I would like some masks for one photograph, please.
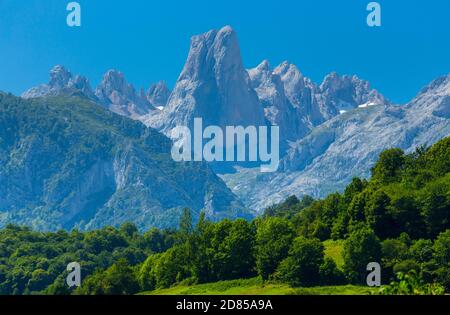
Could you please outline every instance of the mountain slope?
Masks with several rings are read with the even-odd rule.
[[[410,152],[423,145],[431,145],[450,134],[450,74],[433,82],[412,101],[405,106],[377,105],[354,109],[336,117],[313,129],[311,133],[294,144],[282,161],[279,172],[274,174],[260,174],[254,169],[241,169],[238,173],[221,176],[232,190],[251,208],[261,210],[267,206],[281,201],[293,194],[300,196],[306,194],[318,197],[322,197],[337,190],[343,189],[355,176],[368,178],[371,168],[382,151],[392,147],[397,147]]]
[[[89,229],[109,225],[118,225],[126,221],[134,222],[141,228],[156,227],[170,227],[176,225],[182,207],[189,207],[197,217],[200,210],[205,209],[207,216],[214,220],[241,217],[248,218],[252,215],[245,211],[242,205],[223,183],[204,163],[174,163],[170,155],[171,142],[166,137],[139,123],[112,113],[88,100],[75,97],[58,97],[42,98],[30,101],[8,95],[0,94],[0,226],[10,223],[25,224],[41,230],[69,229],[74,228]]]

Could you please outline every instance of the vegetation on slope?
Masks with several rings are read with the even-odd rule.
[[[181,217],[179,229],[175,231],[154,229],[142,235],[133,224],[125,224],[120,229],[109,228],[83,233],[77,232],[37,233],[25,228],[10,226],[0,232],[0,293],[11,294],[43,293],[60,294],[133,294],[141,292],[207,292],[280,292],[293,294],[327,292],[338,285],[353,291],[347,284],[364,285],[367,274],[366,267],[369,262],[379,262],[382,266],[383,285],[395,281],[385,290],[385,294],[430,294],[450,292],[450,138],[446,138],[428,149],[420,148],[415,153],[406,155],[400,150],[392,149],[382,153],[370,180],[354,179],[342,194],[335,193],[322,200],[299,200],[293,197],[279,207],[273,207],[262,217],[249,222],[244,220],[213,222],[208,221],[203,214],[195,225],[190,211],[186,209]],[[81,262],[84,277],[82,287],[70,292],[64,283],[64,267],[71,261]]]
[[[212,219],[235,218],[239,217],[252,218],[252,214],[248,212],[226,186],[204,162],[174,162],[171,156],[171,141],[163,135],[139,122],[118,115],[84,98],[63,96],[26,100],[10,95],[0,93],[0,228],[10,223],[28,226],[40,231],[70,230],[74,229],[89,230],[111,225],[117,227],[128,221],[134,222],[142,232],[152,227],[169,228],[176,227],[183,207],[189,207],[197,220],[201,209],[208,205]]]
[[[242,279],[225,281],[221,281],[213,283],[193,285],[179,285],[166,289],[158,289],[153,291],[141,293],[151,295],[364,295],[377,293],[378,289],[365,286],[346,285],[344,286],[323,286],[304,288],[294,288],[286,284],[271,282],[263,282],[259,277],[249,279]]]

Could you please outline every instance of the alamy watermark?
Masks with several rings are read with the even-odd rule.
[[[175,140],[171,152],[173,160],[178,162],[187,161],[225,162],[259,162],[260,166],[261,172],[273,172],[277,171],[279,164],[280,149],[279,140],[279,126],[250,126],[246,127],[240,126],[227,126],[223,128],[214,125],[203,128],[203,118],[194,118],[193,134],[187,126],[178,126],[172,130],[171,138]]]
[[[67,3],[66,10],[70,12],[67,16],[66,22],[69,27],[81,27],[81,5],[75,1]],[[370,12],[367,17],[366,22],[369,27],[381,27],[381,6],[379,2],[374,1],[367,4],[366,10]]]
[[[367,11],[371,11],[370,12],[367,17],[367,25],[370,27],[379,27],[382,25],[381,22],[381,5],[377,2],[370,2],[367,6]]]
[[[68,264],[66,269],[69,273],[66,279],[66,282],[69,288],[76,287],[80,287],[81,285],[81,267],[79,263],[77,262],[72,262]]]
[[[77,2],[70,2],[69,4],[68,2],[66,9],[69,13],[67,16],[66,22],[69,27],[80,27],[81,25],[81,7],[79,3]]]
[[[380,287],[381,285],[381,267],[379,263],[375,262],[370,262],[367,266],[366,270],[371,272],[367,275],[366,281],[368,286],[371,287]]]

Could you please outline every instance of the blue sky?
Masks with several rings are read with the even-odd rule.
[[[316,0],[312,1],[290,0],[225,0],[127,0],[80,0],[82,11],[82,28],[69,28],[66,24],[66,0],[0,0],[0,89],[17,94],[34,85],[48,81],[48,71],[54,64],[63,64],[73,72],[86,75],[95,86],[105,71],[113,67],[124,72],[128,80],[138,88],[163,79],[173,86],[184,64],[189,48],[189,39],[193,35],[230,24],[238,33],[245,67],[255,67],[262,59],[268,59],[274,67],[285,59],[295,63],[303,73],[319,83],[328,72],[335,71],[341,74],[355,74],[370,81],[372,85],[394,102],[403,103],[414,97],[421,88],[436,77],[450,73],[450,0],[409,1],[403,0],[378,1],[382,7],[382,28],[369,28],[366,23],[368,0]]]

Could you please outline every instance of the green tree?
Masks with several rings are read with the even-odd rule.
[[[82,285],[77,291],[77,293],[87,295],[130,295],[139,292],[139,284],[133,270],[125,260],[120,260],[104,271],[99,271],[84,280]]]
[[[200,215],[199,220],[195,229],[195,236],[196,252],[193,258],[192,264],[192,268],[193,276],[198,282],[202,283],[211,282],[215,280],[215,276],[211,260],[214,253],[212,249],[212,240],[214,236],[215,224],[214,224],[206,219],[206,214],[202,211]]]
[[[171,231],[165,230],[160,230],[156,228],[152,228],[143,235],[143,237],[138,240],[137,243],[140,248],[146,248],[150,250],[155,253],[160,253],[164,252],[174,245],[175,241],[175,233]]]
[[[192,234],[193,230],[193,221],[191,212],[188,208],[184,208],[180,220],[179,226],[179,230],[182,235],[188,235]]]
[[[364,283],[365,281],[367,270],[366,272],[367,265],[371,262],[380,262],[381,256],[381,245],[379,239],[372,230],[366,227],[361,227],[354,230],[349,237],[344,243],[343,257],[344,259],[344,270],[349,280],[355,283]]]
[[[445,230],[447,231],[441,233],[438,237],[434,243],[433,248],[433,259],[437,267],[436,271],[434,273],[436,278],[438,282],[445,286],[446,290],[450,290],[450,230]]]
[[[415,241],[414,241],[410,248],[409,249],[409,256],[413,259],[419,263],[423,263],[427,262],[431,260],[433,255],[433,242],[430,240],[420,239]]]
[[[215,234],[213,241],[214,250],[213,267],[213,271],[219,280],[224,280],[242,278],[252,276],[255,263],[253,248],[255,240],[255,233],[250,223],[240,218],[239,220],[232,222],[226,220],[221,222],[216,225]]]
[[[353,178],[352,181],[346,188],[343,195],[343,199],[344,203],[348,205],[353,199],[356,195],[362,192],[366,185],[364,181],[359,178]]]
[[[422,211],[424,215],[428,233],[431,238],[435,238],[441,232],[450,229],[450,178],[448,175],[447,177],[429,184],[424,188],[424,192],[420,196],[422,207]]]
[[[388,210],[390,206],[390,199],[388,195],[382,190],[377,190],[368,200],[364,210],[367,223],[374,231],[376,235],[383,239],[395,236],[395,232],[392,231],[395,230],[393,220]]]
[[[155,265],[155,270],[156,288],[165,288],[169,287],[174,284],[179,282],[192,276],[191,272],[191,268],[190,261],[186,259],[186,244],[175,245],[175,246],[171,248],[160,256]]]
[[[412,271],[413,271],[419,274],[421,269],[419,264],[415,261],[411,259],[406,259],[408,260],[404,260],[395,264],[393,270],[394,274],[396,274],[401,273],[406,274]]]
[[[155,290],[157,283],[156,274],[156,265],[161,255],[159,254],[153,254],[155,255],[150,255],[140,267],[137,275],[137,279],[141,290],[146,291]]]
[[[410,193],[406,191],[398,190],[394,196],[392,196],[391,207],[390,211],[395,222],[396,227],[397,231],[395,231],[398,236],[402,231],[406,233],[414,239],[417,239],[424,236],[425,232],[425,223],[421,214],[419,205],[416,201],[414,197]]]
[[[275,271],[281,261],[287,257],[292,241],[294,238],[294,233],[289,221],[279,218],[268,218],[259,222],[257,228],[255,249],[256,251],[256,264],[258,273],[265,281]]]
[[[324,261],[324,245],[317,239],[307,239],[302,237],[298,237],[294,241],[287,258],[282,261],[277,270],[276,277],[285,282],[293,286],[312,286],[320,283],[320,268]]]
[[[378,160],[372,170],[372,177],[373,179],[382,183],[389,183],[398,181],[400,177],[402,171],[405,164],[405,159],[404,152],[400,149],[389,149],[382,152]]]
[[[132,238],[134,237],[138,234],[138,230],[135,224],[131,223],[132,222],[128,222],[121,225],[119,230],[122,232],[125,237]]]
[[[337,240],[346,238],[348,234],[348,229],[350,218],[347,211],[342,211],[344,212],[340,212],[340,213],[335,221],[334,221],[331,232],[331,236],[333,240]]]
[[[58,276],[54,282],[46,288],[43,292],[46,295],[71,295],[72,293],[72,289],[70,289],[66,283],[66,279],[62,276]]]
[[[350,220],[348,225],[355,225],[359,223],[360,222],[365,222],[365,217],[364,210],[366,203],[366,196],[364,192],[355,195],[348,208],[348,212]]]
[[[408,248],[406,244],[397,239],[388,239],[383,241],[381,245],[382,253],[382,259],[386,266],[392,266],[401,261],[407,258],[408,254]]]
[[[319,270],[320,278],[320,283],[323,285],[341,285],[345,283],[346,281],[344,273],[338,268],[334,260],[330,257],[325,257],[323,264],[320,267],[320,272]]]

